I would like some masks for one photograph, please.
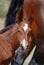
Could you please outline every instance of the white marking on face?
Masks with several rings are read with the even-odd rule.
[[[23,28],[25,32],[28,28],[28,24],[25,24],[23,27]]]
[[[28,43],[27,44],[25,39],[23,39],[23,41],[21,43],[25,50],[27,49]]]

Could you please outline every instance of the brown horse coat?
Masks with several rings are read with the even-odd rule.
[[[44,0],[24,0],[23,7],[24,7],[23,11],[24,10],[22,14],[23,14],[23,18],[25,15],[29,20],[31,24],[31,27],[36,37],[41,36],[39,35],[43,36],[44,34]],[[25,13],[25,14],[24,15],[24,13]]]
[[[17,33],[18,25],[15,26],[14,24],[10,29],[1,34],[0,35],[0,64],[4,64],[8,63],[13,56],[14,56],[15,52],[15,51],[19,46],[20,45],[17,40]]]
[[[43,59],[44,57],[44,0],[24,0],[23,7],[24,7],[23,10],[24,14],[23,12],[23,18],[25,16],[29,19],[30,25],[31,28],[34,34],[36,41],[36,42],[40,41],[40,43],[38,43],[38,47],[39,46],[37,50],[39,50],[38,54],[42,56]]]
[[[5,65],[9,64],[9,63],[13,57],[15,53],[15,50],[20,46],[18,45],[22,45],[25,51],[29,46],[28,52],[26,52],[27,56],[29,52],[30,54],[30,52],[35,45],[35,40],[33,36],[33,34],[30,27],[28,20],[24,20],[18,25],[14,26],[14,25],[8,30],[2,33],[2,35],[0,32],[0,64],[4,64]],[[32,44],[32,42],[33,42],[33,43]]]

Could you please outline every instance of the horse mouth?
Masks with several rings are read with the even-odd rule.
[[[28,41],[27,44],[25,39],[23,39],[21,43],[21,44],[25,51],[28,47]]]

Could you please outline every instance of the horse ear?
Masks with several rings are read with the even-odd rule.
[[[30,23],[31,25],[34,20],[34,16],[32,16],[34,15],[30,16]]]

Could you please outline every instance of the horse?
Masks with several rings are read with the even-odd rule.
[[[0,65],[5,65],[3,64],[8,65],[11,60],[13,57],[15,53],[15,51],[19,46],[20,44],[22,46],[25,51],[27,48],[29,49],[27,53],[28,56],[28,52],[29,54],[35,44],[35,39],[33,37],[33,32],[31,35],[31,31],[32,32],[30,27],[29,24],[28,20],[25,21],[24,19],[18,26],[17,24],[15,25],[10,26],[7,30],[5,29],[0,32]],[[32,44],[32,39],[33,41],[34,44]],[[26,27],[26,28],[25,29],[25,27]],[[4,32],[4,30],[5,30],[5,31]],[[8,43],[9,43],[9,44],[8,45]],[[33,45],[33,46],[32,47],[32,45]]]
[[[44,63],[44,1],[42,0],[24,0],[24,3],[23,8],[24,6],[23,13],[24,11],[23,17],[23,19],[25,15],[27,19],[28,17],[28,19],[30,22],[30,26],[32,30],[36,40],[36,49],[32,60],[30,64],[29,62],[29,65],[34,65],[38,64],[36,65],[43,65]],[[33,60],[34,58],[34,62]],[[35,64],[35,63],[36,63],[36,64]]]
[[[35,39],[33,34],[31,30],[32,29],[27,27],[30,27],[29,22],[26,22],[29,20],[25,20],[21,22],[20,25],[19,29],[18,30],[18,39],[19,39],[21,44],[24,43],[23,45],[19,47],[16,51],[17,51],[16,55],[13,61],[12,60],[12,65],[17,65],[15,64],[20,65],[22,65],[24,61],[30,53],[35,45]],[[27,50],[23,50],[22,46],[26,48],[23,49],[26,49],[27,45],[27,41],[29,44]],[[24,24],[25,24],[25,25],[24,26]],[[26,43],[26,44],[25,45],[25,43]],[[25,55],[25,53],[26,53],[26,54]]]

